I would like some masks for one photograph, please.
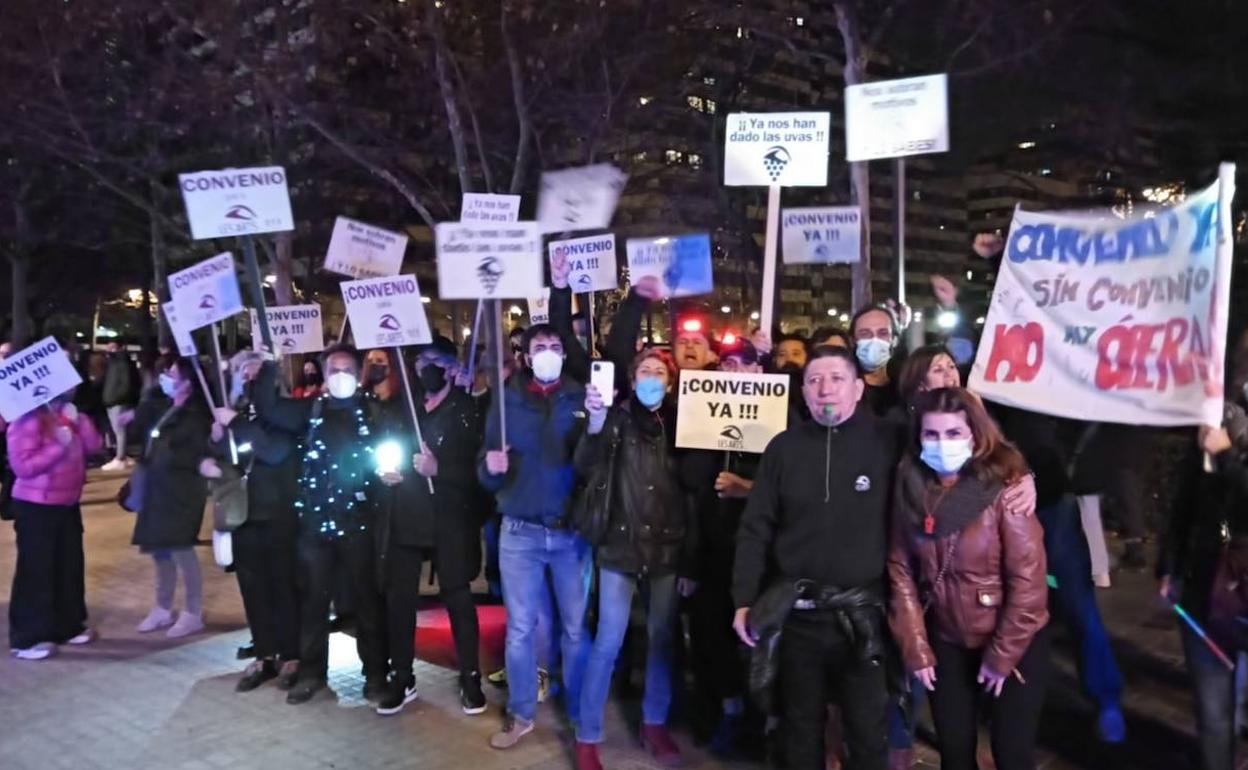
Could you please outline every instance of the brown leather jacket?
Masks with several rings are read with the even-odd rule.
[[[899,470],[896,484],[892,541],[888,567],[891,586],[889,621],[908,671],[914,672],[937,664],[928,640],[929,632],[948,642],[973,649],[987,648],[982,663],[998,674],[1010,674],[1026,651],[1034,635],[1048,623],[1046,561],[1041,524],[1034,515],[1009,514],[1003,504],[1003,486],[965,476],[943,494],[929,485],[929,475],[908,458]],[[924,534],[925,505],[933,507],[934,534]],[[924,601],[931,601],[925,623]],[[943,567],[944,575],[934,587]]]

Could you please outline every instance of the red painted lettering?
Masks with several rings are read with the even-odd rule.
[[[1007,367],[1004,376],[1000,379],[1004,382],[1032,382],[1038,374],[1044,360],[1044,338],[1043,327],[1038,322],[1031,322],[1024,325],[1007,326],[1001,323],[996,326],[993,343],[985,375],[986,381],[997,382],[1000,365],[1004,363]]]

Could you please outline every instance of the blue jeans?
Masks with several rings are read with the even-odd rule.
[[[1179,622],[1180,630],[1189,678],[1193,688],[1198,731],[1197,740],[1203,768],[1207,770],[1231,770],[1236,764],[1237,745],[1235,715],[1237,671],[1228,670],[1215,656],[1203,641],[1196,636],[1186,624]]]
[[[534,718],[537,704],[537,639],[535,633],[544,593],[549,591],[546,576],[549,570],[562,630],[563,676],[565,687],[565,707],[571,722],[576,722],[584,654],[580,654],[586,635],[584,619],[588,596],[588,577],[591,564],[590,547],[584,539],[571,530],[552,530],[539,525],[504,517],[499,550],[504,602],[508,614],[505,654],[509,693],[508,712],[529,722]]]
[[[1099,708],[1118,707],[1123,684],[1096,601],[1095,588],[1091,580],[1090,555],[1075,498],[1066,496],[1056,503],[1036,511],[1042,525],[1049,573],[1057,580],[1057,590],[1050,590],[1050,602],[1056,614],[1066,626],[1078,651],[1077,664],[1083,689]]]
[[[600,743],[603,739],[603,719],[614,667],[628,627],[634,591],[640,582],[637,576],[601,568],[599,575],[599,612],[597,632],[585,671],[576,740],[586,743]],[[666,723],[672,698],[672,664],[674,653],[674,634],[677,618],[676,575],[642,577],[640,581],[647,607],[647,626],[648,644],[643,705],[643,724],[662,725]]]
[[[927,700],[928,692],[922,683],[912,676],[906,676],[906,683],[910,690],[911,702],[908,718],[897,703],[890,703],[889,711],[888,742],[889,748],[902,750],[912,748],[914,744],[914,736],[920,713],[924,704]]]

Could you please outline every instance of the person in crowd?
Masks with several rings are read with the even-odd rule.
[[[17,659],[42,660],[56,653],[59,644],[85,645],[97,638],[94,630],[87,625],[82,522],[80,502],[85,481],[87,456],[101,448],[102,440],[92,420],[75,408],[68,392],[17,419],[6,428],[8,460],[15,475],[11,504],[15,531],[17,553],[9,604],[9,645]]]
[[[666,397],[677,376],[677,368],[666,353],[652,350],[640,353],[630,368],[631,393],[608,410],[602,395],[592,384],[586,388],[585,408],[590,418],[575,455],[576,469],[587,478],[612,478],[610,499],[597,501],[604,510],[587,513],[603,522],[603,531],[595,543],[599,600],[597,631],[585,670],[577,728],[576,760],[577,770],[602,770],[597,748],[603,739],[603,718],[613,670],[628,627],[633,597],[639,587],[646,602],[648,647],[642,713],[641,742],[663,766],[679,764],[682,756],[666,726],[671,701],[679,596],[691,596],[696,586],[689,578],[696,546],[696,527],[682,486],[675,442],[675,405]]]
[[[931,692],[933,717],[939,741],[942,769],[971,770],[977,768],[978,703],[983,703],[990,716],[993,759],[998,770],[1028,770],[1035,767],[1035,738],[1050,672],[1045,548],[1040,523],[1035,517],[1011,514],[1005,502],[1004,487],[1020,482],[1029,472],[1021,453],[1007,442],[976,396],[955,387],[925,391],[915,403],[915,429],[896,481],[892,543],[888,564],[891,587],[890,624],[907,669]],[[978,699],[980,688],[989,698]]]
[[[899,397],[895,380],[897,366],[901,363],[896,353],[900,339],[901,328],[896,316],[889,308],[882,306],[870,306],[857,312],[851,320],[850,333],[855,342],[854,352],[863,371],[866,384],[866,400],[868,408],[878,416],[882,416],[899,403]]]
[[[1221,427],[1200,426],[1183,460],[1180,488],[1169,514],[1157,568],[1161,598],[1168,604],[1178,602],[1210,638],[1207,643],[1186,623],[1178,622],[1188,675],[1194,694],[1199,754],[1203,770],[1231,770],[1238,766],[1237,677],[1242,673],[1248,641],[1242,619],[1248,615],[1248,418],[1241,402],[1225,404]],[[1211,649],[1212,643],[1235,662],[1234,669],[1225,665]],[[1205,472],[1205,457],[1212,459],[1213,473]]]
[[[503,519],[500,540],[500,569],[508,618],[505,655],[509,695],[504,728],[490,739],[496,749],[511,748],[533,729],[538,694],[535,626],[549,572],[562,628],[562,657],[565,709],[575,723],[579,704],[590,556],[589,545],[570,526],[571,499],[577,483],[571,455],[585,427],[583,386],[563,376],[564,352],[562,336],[553,327],[539,323],[526,330],[524,347],[530,368],[515,374],[499,396],[505,399],[508,432],[504,441],[497,409],[490,410],[478,475],[485,488],[496,495]]]
[[[961,375],[952,354],[945,345],[939,343],[924,346],[909,354],[899,369],[897,384],[899,402],[884,415],[885,420],[904,432],[909,430],[915,399],[923,392],[936,389],[961,387]]]
[[[136,433],[145,444],[139,463],[143,470],[130,480],[141,487],[132,543],[153,557],[156,574],[155,605],[137,627],[139,633],[149,633],[166,627],[170,639],[197,633],[204,628],[202,612],[202,579],[199,561],[193,549],[201,527],[207,495],[206,483],[199,473],[201,461],[208,456],[211,414],[197,383],[191,359],[166,357],[157,364],[159,391],[140,403],[133,417]],[[173,608],[178,572],[182,574],[185,604],[183,610],[175,615]]]
[[[300,384],[292,390],[292,397],[298,399],[315,398],[321,395],[324,389],[324,379],[319,361],[315,358],[309,357],[304,361],[301,371]]]
[[[775,371],[795,375],[795,380],[800,381],[800,376],[808,358],[808,352],[807,341],[799,335],[793,334],[783,334],[777,337],[772,354],[772,364]]]
[[[103,403],[103,391],[108,363],[106,355],[101,351],[86,351],[85,374],[82,382],[75,390],[72,402],[79,412],[89,417],[104,440],[103,453],[110,459],[115,456],[115,447],[111,445],[112,437],[108,415]]]
[[[348,345],[332,345],[321,354],[321,366],[326,375],[326,392],[315,399],[284,399],[277,396],[276,367],[263,366],[251,392],[260,420],[303,437],[298,493],[294,506],[298,515],[297,557],[301,590],[299,663],[297,681],[287,695],[287,704],[305,704],[327,686],[330,601],[340,579],[350,585],[356,598],[356,645],[365,678],[364,697],[370,701],[381,698],[386,686],[386,665],[381,622],[381,601],[376,579],[375,513],[377,480],[390,487],[402,479],[400,472],[379,473],[374,451],[380,419],[376,402],[366,398],[360,384],[361,361],[358,352]]]
[[[134,406],[137,381],[137,373],[127,353],[118,339],[114,338],[106,344],[107,364],[103,386],[102,399],[115,441],[115,456],[100,469],[107,472],[125,471],[132,463],[128,460],[126,441],[127,427],[122,422],[122,415]]]
[[[519,371],[527,367],[526,354],[523,346],[523,342],[526,331],[524,327],[516,325],[508,334],[508,347],[511,366],[512,371]]]
[[[386,348],[368,350],[364,357],[363,374],[363,387],[366,394],[384,403],[396,398],[401,394],[400,363],[393,350]]]
[[[709,317],[696,310],[677,315],[678,321],[673,338],[673,349],[677,366],[681,369],[701,370],[710,368],[716,362],[716,355],[711,345]],[[617,318],[612,330],[621,322]]]
[[[815,347],[823,345],[828,345],[848,348],[852,349],[855,347],[849,333],[843,329],[838,327],[820,327],[814,331],[810,339],[810,346]]]
[[[298,492],[297,435],[262,420],[254,406],[254,390],[262,366],[270,366],[257,351],[241,351],[231,359],[231,393],[229,406],[215,409],[211,434],[214,457],[203,460],[201,474],[210,479],[223,477],[220,465],[237,458],[239,472],[247,475],[247,520],[232,533],[233,562],[253,643],[255,660],[249,664],[236,685],[237,692],[248,692],[275,678],[280,689],[289,691],[297,678],[299,654],[299,612],[296,552],[297,519],[294,504]]]
[[[478,618],[469,584],[481,570],[481,496],[476,476],[476,459],[481,446],[482,420],[475,399],[453,385],[458,371],[457,351],[451,340],[437,335],[430,344],[420,348],[414,369],[423,397],[417,411],[422,444],[418,444],[407,405],[390,411],[387,438],[403,447],[402,456],[410,459],[413,470],[383,498],[377,530],[381,581],[385,599],[390,676],[389,683],[375,710],[382,715],[397,714],[418,695],[413,670],[415,625],[422,564],[431,561],[436,569],[441,599],[448,612],[460,670],[460,703],[465,714],[481,714],[487,707],[481,685]]]

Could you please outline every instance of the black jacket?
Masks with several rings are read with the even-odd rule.
[[[105,372],[102,393],[102,402],[105,407],[128,405],[133,403],[132,395],[137,377],[137,372],[124,351],[109,355]]]
[[[145,549],[190,547],[195,544],[203,520],[207,494],[206,480],[199,473],[199,463],[209,455],[209,436],[211,417],[204,402],[194,397],[181,407],[172,408],[172,402],[163,396],[153,394],[139,406],[134,424],[136,432],[146,446],[150,439],[150,447],[142,459],[144,488],[142,509],[137,513],[132,543]]]
[[[773,439],[765,451],[739,528],[733,579],[733,596],[736,607],[750,607],[765,587],[775,580],[811,579],[819,585],[846,589],[881,584],[885,578],[890,497],[900,452],[896,431],[882,426],[861,402],[852,416],[839,426],[828,428],[812,421],[790,428]]]
[[[697,528],[697,555],[692,566],[697,571],[686,575],[702,582],[711,581],[722,585],[722,590],[727,591],[731,580],[738,528],[747,502],[745,498],[721,498],[713,487],[720,472],[728,471],[750,481],[756,478],[761,455],[754,453],[705,450],[683,450],[680,457],[680,477],[687,488],[692,502],[692,516]]]
[[[245,471],[250,468],[247,485],[248,499],[247,520],[255,522],[274,522],[292,526],[297,519],[294,504],[298,493],[299,455],[296,450],[297,436],[292,432],[281,428],[260,418],[252,404],[248,402],[239,406],[237,417],[228,426],[237,450],[238,467]],[[228,437],[212,444],[212,453],[219,461],[230,462],[231,457]]]

